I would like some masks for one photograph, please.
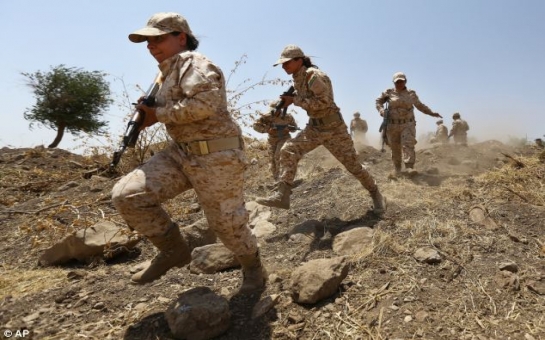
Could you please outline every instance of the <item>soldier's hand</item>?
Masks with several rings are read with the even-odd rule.
[[[280,96],[281,100],[284,102],[284,106],[283,107],[285,108],[292,104],[294,101],[294,97],[292,96]]]
[[[152,107],[150,107],[144,104],[138,103],[140,104],[136,105],[136,109],[144,113],[144,119],[141,124],[140,129],[140,131],[158,122],[156,115],[156,109]]]
[[[444,118],[438,113],[434,112],[432,116],[435,117],[440,118]]]

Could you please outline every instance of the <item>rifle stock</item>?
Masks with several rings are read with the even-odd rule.
[[[135,109],[135,110],[128,124],[121,142],[120,148],[114,152],[110,166],[110,170],[113,170],[118,164],[127,148],[134,148],[137,142],[140,133],[140,129],[146,113],[142,110]],[[146,93],[141,103],[151,107],[155,105],[155,97],[160,87],[160,81],[161,75],[160,72]]]

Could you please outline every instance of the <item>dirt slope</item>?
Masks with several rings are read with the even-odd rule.
[[[279,227],[275,234],[259,242],[268,271],[279,276],[278,282],[270,283],[263,295],[281,294],[280,302],[273,310],[255,321],[250,318],[251,307],[259,297],[231,301],[233,327],[221,339],[545,339],[545,189],[545,165],[539,157],[541,151],[528,147],[516,149],[495,141],[488,141],[462,149],[440,146],[419,150],[417,156],[418,177],[388,180],[391,164],[388,154],[367,146],[360,150],[360,158],[374,176],[389,202],[389,210],[381,219],[370,212],[371,200],[354,178],[321,147],[302,159],[290,211],[274,210],[271,221]],[[111,205],[109,193],[117,177],[88,176],[99,164],[107,164],[107,158],[86,158],[61,150],[2,148],[0,152],[0,248],[2,252],[0,267],[0,322],[4,330],[29,330],[31,339],[172,339],[162,313],[178,293],[195,286],[208,286],[219,294],[229,294],[237,288],[240,272],[235,270],[212,275],[193,275],[186,268],[172,270],[159,281],[143,286],[129,285],[129,268],[139,262],[153,257],[155,250],[148,242],[141,243],[136,251],[114,261],[97,260],[60,267],[38,267],[37,260],[42,251],[70,233],[103,220],[123,223]],[[355,256],[348,276],[335,296],[316,305],[302,306],[291,302],[285,287],[292,269],[311,259],[336,256],[331,249],[332,240],[340,231],[359,226],[375,228],[373,251]],[[248,149],[247,202],[268,193],[267,185],[271,183],[264,146],[255,140]],[[190,224],[204,215],[189,208],[197,201],[195,195],[190,191],[165,205],[180,225]],[[492,230],[473,222],[468,215],[470,208],[478,204],[485,206],[498,227]],[[420,247],[430,247],[442,254],[443,262],[433,265],[417,262],[413,255]],[[318,226],[309,229],[307,241],[294,242],[288,236],[309,225]],[[507,262],[515,263],[516,274],[499,270]]]

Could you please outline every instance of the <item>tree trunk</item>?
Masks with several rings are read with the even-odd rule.
[[[57,134],[55,139],[54,140],[48,147],[49,148],[56,148],[62,139],[63,137],[66,125],[65,123],[60,123],[58,126]]]

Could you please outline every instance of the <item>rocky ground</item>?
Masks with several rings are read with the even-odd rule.
[[[186,268],[172,270],[156,282],[141,286],[129,284],[131,266],[154,257],[155,248],[145,240],[127,254],[112,259],[93,258],[83,262],[74,261],[61,266],[38,266],[38,259],[45,250],[68,235],[102,221],[125,226],[111,205],[109,193],[120,174],[112,175],[100,171],[100,166],[109,162],[105,157],[84,157],[59,149],[0,149],[0,248],[2,252],[0,267],[0,324],[3,329],[34,339],[173,339],[164,312],[180,293],[194,287],[208,287],[215,293],[228,299],[231,312],[231,327],[220,339],[545,339],[545,159],[543,151],[530,146],[514,148],[495,141],[486,141],[459,150],[450,145],[424,148],[418,151],[416,164],[419,174],[413,177],[387,178],[392,168],[389,155],[369,146],[360,148],[360,159],[375,177],[388,201],[388,211],[382,218],[371,213],[371,200],[354,178],[322,148],[315,150],[301,161],[290,211],[272,210],[268,220],[277,228],[273,233],[259,238],[262,256],[272,279],[265,291],[246,298],[232,297],[239,283],[240,270],[233,269],[211,274],[193,274]],[[289,290],[289,282],[294,269],[311,260],[337,257],[332,245],[340,233],[365,226],[373,231],[370,245],[350,256],[349,272],[334,295],[313,304],[294,303]],[[264,146],[260,141],[248,142],[247,202],[267,194],[271,183]],[[181,227],[203,218],[194,194],[188,191],[165,205]],[[261,317],[251,318],[252,308],[260,299],[277,295],[278,303]],[[422,256],[422,251],[430,252],[433,260]],[[486,219],[476,218],[475,211]]]

